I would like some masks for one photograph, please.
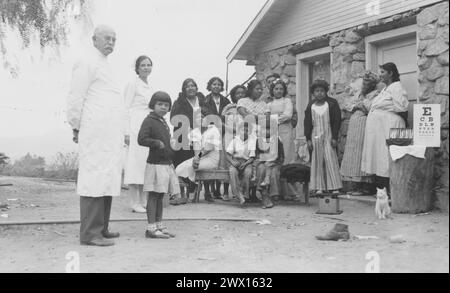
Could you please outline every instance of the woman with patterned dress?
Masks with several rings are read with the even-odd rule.
[[[341,165],[341,173],[343,181],[354,182],[357,184],[355,191],[351,192],[351,195],[361,195],[365,193],[369,193],[369,191],[363,191],[363,183],[372,183],[373,178],[361,171],[361,165],[367,116],[372,100],[377,96],[379,92],[376,88],[380,80],[378,76],[374,72],[367,71],[362,78],[362,84],[357,86],[356,92],[350,102],[345,106],[345,110],[352,113],[349,123],[345,148],[343,159]]]

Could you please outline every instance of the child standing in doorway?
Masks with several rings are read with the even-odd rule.
[[[173,162],[174,153],[172,149],[170,131],[169,127],[163,117],[171,110],[171,98],[166,92],[155,92],[152,97],[149,106],[152,111],[143,122],[138,137],[138,143],[142,146],[149,147],[149,152],[145,174],[144,185],[143,190],[148,193],[147,210],[148,226],[145,234],[146,238],[153,238],[166,239],[176,237],[162,224],[163,210],[163,197],[168,194],[180,194],[179,181],[174,169]]]
[[[341,111],[338,102],[334,99],[328,96],[329,84],[323,80],[315,80],[311,87],[311,91],[313,98],[309,104],[305,112],[304,129],[308,147],[312,153],[310,189],[315,191],[319,195],[325,192],[331,192],[334,194],[339,194],[339,189],[343,188],[340,173],[336,149],[341,122]]]

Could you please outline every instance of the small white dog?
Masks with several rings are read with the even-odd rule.
[[[377,197],[375,209],[376,216],[380,219],[386,219],[390,217],[391,211],[389,204],[389,201],[387,193],[386,188],[380,189],[377,188]]]

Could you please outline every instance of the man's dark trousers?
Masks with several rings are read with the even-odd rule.
[[[80,228],[80,242],[84,243],[89,242],[95,239],[103,238],[103,233],[109,232],[108,231],[112,201],[112,196],[96,197],[86,197],[80,196],[80,219],[81,223]]]

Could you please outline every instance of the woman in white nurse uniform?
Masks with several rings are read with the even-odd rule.
[[[153,64],[150,58],[146,56],[141,56],[136,60],[135,69],[137,76],[135,80],[128,84],[125,90],[125,103],[127,116],[126,123],[126,128],[127,138],[129,142],[129,147],[125,162],[125,166],[124,183],[130,187],[131,206],[133,212],[140,213],[146,213],[146,197],[143,191],[144,177],[147,157],[149,149],[138,145],[137,140],[139,130],[144,119],[146,118],[150,111],[148,106],[151,96],[150,88],[148,82],[148,77],[152,71]]]

